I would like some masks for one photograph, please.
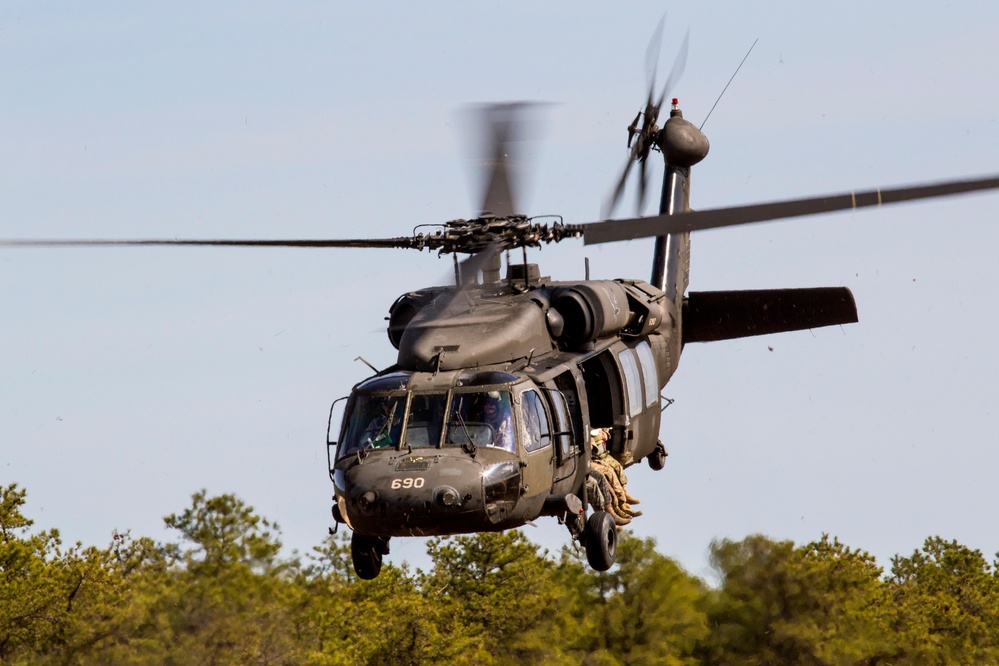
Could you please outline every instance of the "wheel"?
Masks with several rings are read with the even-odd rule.
[[[364,535],[354,532],[351,539],[351,553],[354,570],[361,579],[368,580],[374,579],[379,573],[382,566],[383,551],[386,551],[384,540],[377,537]]]
[[[614,519],[609,513],[602,511],[596,511],[587,520],[585,530],[585,548],[589,565],[596,571],[606,571],[614,564],[616,556],[617,534],[617,527]]]
[[[648,463],[651,469],[658,471],[662,470],[665,466],[667,455],[668,455],[664,446],[661,441],[657,443],[654,451],[647,457]]]

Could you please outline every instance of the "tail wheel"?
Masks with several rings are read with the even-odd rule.
[[[664,469],[668,453],[661,441],[657,443],[654,451],[647,458],[650,468],[656,471]]]
[[[596,511],[587,519],[585,531],[585,548],[589,565],[596,571],[607,571],[615,563],[617,540],[617,527],[614,519],[609,513],[602,511]]]
[[[382,566],[383,554],[388,552],[387,543],[381,538],[364,535],[354,532],[351,539],[351,552],[353,568],[361,579],[370,580],[378,576]]]

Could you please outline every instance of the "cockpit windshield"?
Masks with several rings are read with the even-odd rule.
[[[453,395],[448,419],[447,444],[462,446],[491,446],[504,449],[512,452],[516,451],[513,433],[510,395],[508,391],[495,390],[486,392],[457,392]]]
[[[453,391],[448,408],[449,393],[419,393],[388,395],[356,395],[339,451],[339,457],[370,449],[435,448],[439,446],[443,436],[444,446],[477,447],[481,446],[501,448],[516,453],[510,392],[506,390],[474,391]]]
[[[406,402],[406,395],[358,395],[352,408],[340,455],[344,456],[359,450],[382,448],[396,448],[401,440],[401,434]]]
[[[411,402],[409,416],[406,428],[405,445],[411,448],[436,448],[440,441],[446,405],[447,394],[443,393],[436,394],[414,394]]]

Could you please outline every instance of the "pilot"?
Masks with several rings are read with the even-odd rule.
[[[512,423],[509,409],[504,409],[504,405],[499,391],[490,391],[486,395],[481,408],[481,420],[493,429],[493,441],[491,445],[513,452]]]
[[[361,443],[364,448],[382,448],[394,446],[398,437],[401,416],[395,413],[398,404],[398,400],[381,400],[379,403],[378,412],[367,425],[361,437]]]

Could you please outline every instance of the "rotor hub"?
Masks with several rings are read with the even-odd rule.
[[[561,218],[551,224],[541,224],[524,215],[497,216],[484,215],[477,218],[452,220],[443,224],[443,229],[433,234],[416,234],[413,238],[413,248],[418,249],[438,250],[441,254],[458,252],[472,255],[491,246],[503,250],[525,247],[538,247],[543,243],[557,242],[567,238],[581,237],[582,232],[569,225],[562,224]]]

